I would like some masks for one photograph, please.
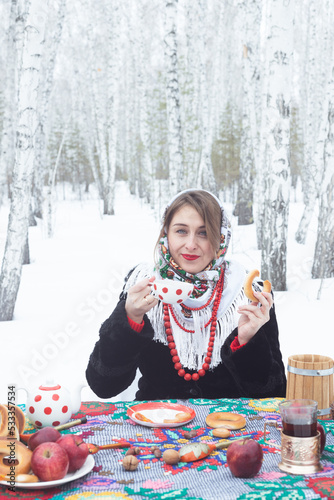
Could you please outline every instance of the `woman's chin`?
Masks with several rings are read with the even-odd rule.
[[[184,259],[181,265],[182,269],[188,273],[192,274],[196,274],[202,271],[206,266],[203,267],[200,263],[194,261],[192,262],[191,262]]]

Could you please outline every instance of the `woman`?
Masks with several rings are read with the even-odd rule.
[[[245,271],[241,265],[226,261],[225,256],[230,239],[230,224],[218,199],[205,190],[187,190],[176,196],[166,209],[159,239],[156,247],[157,259],[156,266],[138,265],[128,275],[119,301],[111,316],[104,322],[100,330],[100,338],[91,354],[86,373],[87,381],[92,389],[99,397],[106,398],[115,396],[127,388],[135,378],[137,367],[141,373],[136,400],[204,398],[271,397],[285,397],[286,379],[279,345],[277,324],[274,309],[272,293],[255,293],[259,303],[248,303],[243,291]],[[151,295],[151,284],[157,278],[192,282],[195,286],[192,295],[183,304],[165,305]]]

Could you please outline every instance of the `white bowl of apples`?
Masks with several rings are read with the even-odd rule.
[[[89,472],[93,467],[95,462],[93,457],[89,453],[89,448],[79,435],[69,434],[62,435],[58,430],[53,427],[44,427],[29,437],[25,451],[21,442],[18,441],[16,454],[19,462],[15,464],[12,470],[17,472],[14,477],[15,487],[41,489],[59,485],[81,477]],[[10,489],[10,480],[12,479],[9,472],[6,476],[2,476],[1,484],[6,484]],[[19,466],[24,462],[25,464],[24,470]]]

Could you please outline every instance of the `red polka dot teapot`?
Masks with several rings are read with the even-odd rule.
[[[28,391],[24,389],[27,393],[26,410],[26,415],[29,419],[36,427],[57,426],[65,423],[69,421],[73,413],[79,412],[81,401],[81,390],[85,385],[81,384],[70,393],[68,389],[52,380],[48,380],[38,387]]]

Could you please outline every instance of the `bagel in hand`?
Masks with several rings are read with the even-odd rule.
[[[206,424],[210,427],[215,429],[220,428],[231,430],[238,430],[246,426],[246,419],[241,415],[236,413],[224,412],[214,412],[209,414],[206,418]],[[219,437],[225,437],[223,436],[216,436]]]
[[[257,298],[255,296],[254,297],[252,284],[254,279],[260,275],[259,271],[255,269],[255,270],[251,271],[247,276],[244,285],[244,291],[247,298],[253,302],[259,302]],[[267,280],[266,279],[263,283],[263,289],[262,291],[266,292],[270,292],[271,290],[271,282]]]
[[[15,439],[11,440],[7,438],[0,438],[0,476],[10,476],[11,472],[14,465],[13,462],[15,463],[15,475],[24,474],[28,474],[31,467],[31,463],[32,451],[19,441]],[[8,460],[4,458],[9,457]]]

